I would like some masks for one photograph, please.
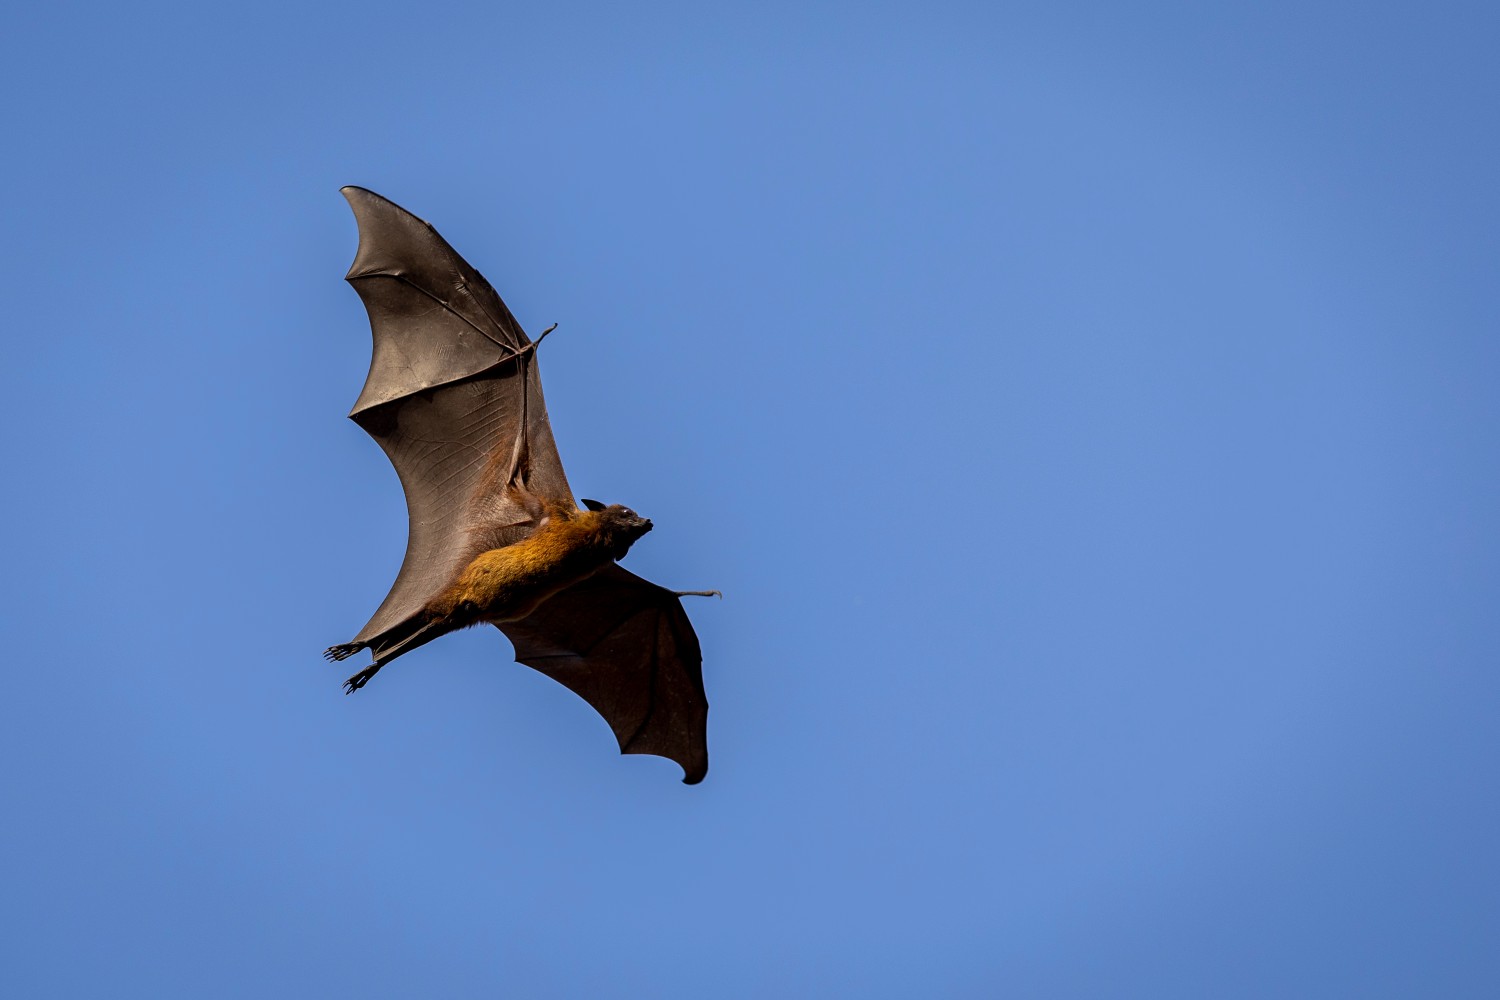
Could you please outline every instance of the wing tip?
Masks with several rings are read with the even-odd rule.
[[[708,769],[706,754],[700,756],[696,754],[685,759],[659,752],[641,749],[631,749],[623,744],[620,751],[621,755],[638,755],[655,756],[665,760],[669,760],[682,768],[684,776],[681,782],[686,785],[695,785],[701,783],[706,776]]]
[[[695,785],[701,783],[706,776],[708,769],[706,755],[696,760],[690,759],[685,761],[677,758],[668,758],[683,768],[684,776],[681,782],[686,785]]]
[[[345,185],[339,188],[340,194],[344,197],[359,220],[362,206],[376,205],[382,203],[393,204],[387,199],[375,192],[363,187],[355,185]]]
[[[431,223],[390,199],[371,190],[357,185],[344,185],[339,190],[346,200],[355,216],[359,237],[355,258],[344,278],[351,283],[362,277],[390,273],[385,269],[390,266],[389,254],[379,255],[379,263],[372,261],[369,255],[374,252],[376,244],[393,239],[398,240],[416,238],[422,245],[421,252],[432,252],[433,248],[427,244],[436,243],[439,251],[452,255],[465,267],[470,267],[446,242]]]
[[[427,229],[433,229],[430,223],[383,195],[358,185],[344,185],[339,190],[349,204],[362,228],[367,216],[361,213],[389,211],[393,210],[398,219],[409,218]]]
[[[356,198],[367,196],[384,201],[389,200],[369,189],[358,185],[344,185],[339,188],[339,192],[348,200],[352,203]]]

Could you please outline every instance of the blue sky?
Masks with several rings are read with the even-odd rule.
[[[268,5],[36,5],[11,13],[0,47],[7,153],[0,163],[10,366],[6,565],[0,979],[14,996],[573,996],[1492,997],[1500,974],[1497,607],[1500,493],[1496,11],[1482,4],[566,5]],[[406,515],[394,472],[346,415],[369,363],[367,320],[343,278],[357,239],[340,184],[377,190],[428,219],[492,281],[528,330],[561,323],[541,353],[549,410],[574,491],[632,505],[657,523],[626,565],[664,585],[725,591],[690,607],[704,646],[713,770],[695,789],[665,760],[617,756],[606,725],[564,689],[516,664],[493,629],[449,637],[399,661],[353,698],[318,654],[366,621],[400,565]]]

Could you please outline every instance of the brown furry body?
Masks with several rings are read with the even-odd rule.
[[[479,552],[457,576],[455,580],[417,614],[369,642],[353,642],[330,648],[324,655],[331,660],[341,660],[370,645],[379,651],[372,664],[346,681],[346,691],[358,690],[386,663],[449,632],[486,622],[496,624],[524,619],[549,598],[623,556],[634,542],[652,528],[651,522],[619,504],[607,507],[592,503],[588,511],[558,507],[548,512],[531,535],[512,545]]]
[[[474,623],[514,621],[526,617],[548,598],[624,555],[635,538],[645,532],[622,527],[608,511],[581,511],[549,516],[530,537],[507,547],[485,551],[476,556],[449,587],[424,609],[429,619],[453,618],[461,626]]]

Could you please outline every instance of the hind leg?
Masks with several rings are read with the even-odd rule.
[[[331,662],[341,661],[368,647],[368,643],[358,642],[350,642],[328,648],[324,653],[324,657]],[[380,668],[381,662],[377,661],[345,681],[344,686],[346,693],[350,693],[364,686]]]
[[[324,658],[332,662],[341,661],[367,647],[367,643],[352,642],[329,647],[323,654]]]
[[[351,694],[364,686],[379,670],[383,664],[379,662],[375,662],[347,679],[344,683],[345,694]]]
[[[432,640],[454,628],[453,623],[446,618],[433,618],[418,626],[415,619],[382,633],[371,642],[353,642],[331,647],[324,654],[331,661],[343,660],[362,649],[372,649],[375,659],[369,666],[347,679],[343,685],[347,694],[363,688],[382,666],[399,656]],[[405,634],[403,638],[393,642],[393,636]]]

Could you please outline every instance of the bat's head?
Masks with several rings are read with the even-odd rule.
[[[606,506],[598,501],[585,499],[581,502],[589,510],[598,514],[596,530],[611,550],[613,559],[621,559],[634,542],[653,528],[652,522],[624,505],[616,504]]]

